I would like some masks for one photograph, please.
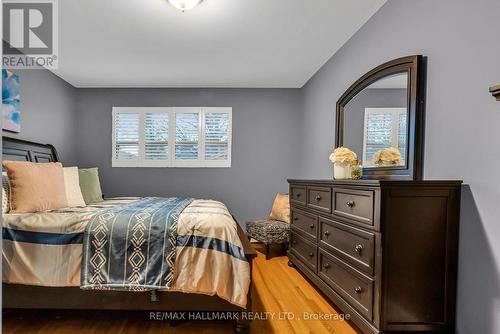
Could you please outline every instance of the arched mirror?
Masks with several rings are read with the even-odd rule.
[[[355,151],[363,167],[364,178],[373,179],[404,179],[417,180],[422,179],[423,165],[425,90],[425,59],[421,56],[409,56],[391,61],[377,67],[360,78],[344,93],[337,103],[336,128],[336,147],[345,146]]]

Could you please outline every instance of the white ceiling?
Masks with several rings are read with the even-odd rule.
[[[384,4],[386,0],[204,0],[199,7],[183,13],[175,9],[165,0],[63,0],[59,2],[59,69],[53,72],[76,87],[263,87],[299,88]]]

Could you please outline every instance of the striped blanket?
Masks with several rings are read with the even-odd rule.
[[[57,287],[80,286],[82,273],[84,233],[91,220],[111,208],[124,206],[137,202],[140,198],[115,198],[85,207],[64,209],[48,212],[24,214],[3,214],[3,283]],[[235,305],[245,307],[247,300],[247,294],[250,282],[250,266],[244,255],[241,242],[239,238],[236,223],[223,203],[216,201],[195,199],[180,213],[177,223],[177,238],[173,274],[170,287],[162,286],[159,290],[216,295]]]
[[[177,224],[180,213],[194,200],[189,198],[169,198],[149,197],[128,204],[101,211],[93,216],[86,228],[83,243],[83,252],[81,284],[82,289],[141,290],[164,288],[170,288],[172,283],[176,252],[177,240]]]

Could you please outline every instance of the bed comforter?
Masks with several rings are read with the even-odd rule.
[[[250,281],[250,266],[245,257],[237,231],[236,223],[223,203],[211,200],[190,200],[177,217],[175,254],[171,255],[173,267],[168,284],[157,286],[141,286],[141,281],[132,282],[137,290],[152,289],[216,295],[237,306],[245,307]],[[8,283],[57,287],[70,286],[79,286],[89,288],[81,277],[84,273],[82,266],[84,232],[92,219],[107,211],[120,207],[138,203],[139,198],[118,198],[82,208],[73,208],[41,213],[25,214],[5,214],[3,221],[3,282]],[[154,272],[164,278],[166,273]],[[131,259],[125,255],[121,260]]]

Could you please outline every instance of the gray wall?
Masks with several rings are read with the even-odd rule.
[[[76,93],[76,89],[72,86],[49,71],[45,70],[17,70],[19,71],[12,71],[20,76],[20,99],[21,121],[21,131],[19,134],[3,131],[3,135],[28,140],[53,144],[57,149],[61,160],[64,164],[71,165],[75,164],[77,160],[75,131],[76,127],[76,111],[75,107]]]
[[[348,102],[344,109],[344,127],[350,131],[344,132],[343,145],[350,148],[358,155],[358,159],[363,160],[363,145],[365,113],[365,108],[369,108],[396,107],[405,108],[407,101],[407,89],[383,88],[385,89],[377,88],[378,89],[367,88],[358,94]]]
[[[500,195],[500,157],[499,153],[500,133],[500,102],[495,101],[488,91],[488,87],[500,81],[500,45],[497,34],[500,29],[500,0],[389,0],[349,42],[331,58],[302,90],[302,156],[301,177],[330,178],[332,173],[328,158],[334,144],[334,113],[336,100],[359,77],[377,65],[397,57],[414,54],[428,55],[427,105],[425,163],[425,179],[463,179],[469,186],[463,190],[460,244],[457,328],[459,333],[500,334],[500,220],[498,210]]]
[[[288,191],[286,178],[296,175],[298,170],[298,150],[300,146],[299,128],[300,98],[299,90],[292,89],[79,89],[77,102],[78,142],[78,162],[81,167],[99,166],[103,191],[107,195],[189,196],[221,200],[230,208],[242,225],[247,219],[266,218],[269,213],[275,193]],[[233,107],[232,168],[111,168],[111,112],[113,106],[194,106]]]

